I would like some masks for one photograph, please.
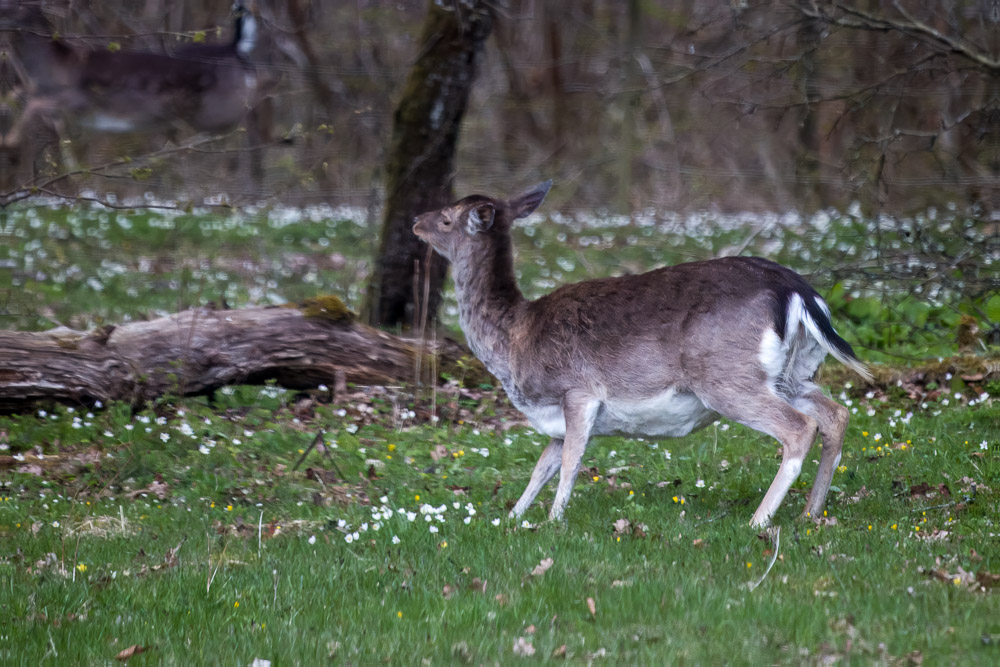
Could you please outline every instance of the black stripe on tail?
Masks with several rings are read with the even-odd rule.
[[[807,312],[812,318],[827,341],[845,357],[849,359],[857,359],[851,345],[838,334],[834,328],[830,319],[817,302],[818,294],[810,288],[811,295],[799,292]]]

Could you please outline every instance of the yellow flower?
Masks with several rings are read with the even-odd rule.
[[[79,563],[76,567],[76,569],[82,573],[86,571],[87,570],[87,566],[83,563]]]
[[[415,496],[415,501],[419,502],[420,500],[420,495],[418,494],[416,495]]]
[[[868,432],[866,431],[862,431],[863,438],[868,436]]]
[[[401,619],[403,615],[402,611],[398,611],[397,613],[397,617]]]
[[[897,524],[895,523],[891,525],[891,530],[896,530],[897,528]]]
[[[234,608],[238,608],[239,606],[239,601],[235,601],[234,604]]]
[[[629,490],[629,496],[633,496],[634,495],[634,491],[633,490]]]
[[[592,479],[595,482],[599,481],[599,477],[598,475],[594,475]]]
[[[957,576],[953,579],[954,586],[955,585],[957,586],[961,584],[961,578]]]
[[[826,510],[823,511],[823,516],[826,517],[828,516]]]
[[[447,541],[442,541],[440,545],[441,548],[443,549],[448,547],[448,545]]]
[[[746,562],[746,566],[748,569],[752,567],[752,562]]]
[[[388,451],[392,452],[393,451],[396,449],[396,445],[391,443],[388,446]]]
[[[677,503],[679,500],[677,496],[673,496],[672,500],[673,500],[674,503]]]
[[[230,504],[225,507],[226,511],[232,511],[233,508],[231,504]]]
[[[214,508],[215,506],[215,504],[213,500],[210,504],[210,508]]]
[[[680,504],[682,504],[682,506],[685,502],[685,500],[682,496],[680,499]]]
[[[621,537],[619,535],[616,539],[617,542],[620,542],[621,541]]]
[[[842,473],[846,471],[847,469],[846,465],[842,465],[837,468],[838,473],[839,472]]]
[[[872,530],[872,526],[870,523],[867,527],[870,532]]]

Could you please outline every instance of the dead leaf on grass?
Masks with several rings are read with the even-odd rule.
[[[432,460],[436,462],[442,459],[449,457],[450,453],[448,449],[443,445],[439,444],[434,447],[429,453]]]
[[[567,651],[567,646],[568,645],[564,644],[554,650],[551,655],[552,658],[565,658]]]
[[[1000,574],[991,573],[986,571],[981,571],[976,574],[976,583],[984,590],[988,590],[996,587],[1000,587]]]
[[[586,600],[587,606],[590,613],[593,617],[596,617],[596,604],[594,598],[588,597]]]
[[[442,593],[443,597],[447,600],[451,598],[456,592],[456,588],[449,584],[445,584],[443,588]]]
[[[555,561],[551,558],[544,559],[532,570],[531,575],[534,576],[542,576],[551,568]]]
[[[845,504],[854,504],[871,495],[871,492],[863,484],[854,495],[847,497],[844,501]]]
[[[978,493],[990,493],[992,489],[988,486],[978,482],[967,476],[963,476],[959,481],[959,483],[964,485],[960,491],[964,494],[968,494],[973,492]]]
[[[133,645],[118,653],[115,657],[116,660],[125,661],[150,649],[151,647],[139,645]]]
[[[952,574],[941,568],[927,568],[919,567],[917,571],[936,580],[957,585],[965,585],[967,586],[976,582],[976,576],[959,566],[956,573]]]
[[[615,535],[626,535],[631,533],[631,520],[624,518],[622,518],[615,521],[613,525]]]
[[[487,586],[487,581],[477,577],[473,579],[473,580],[469,587],[469,590],[479,593],[485,594]]]

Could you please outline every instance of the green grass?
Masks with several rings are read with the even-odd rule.
[[[436,425],[400,412],[411,406],[405,394],[360,392],[342,405],[297,406],[292,394],[276,388],[244,387],[218,392],[212,404],[203,399],[170,400],[136,416],[119,404],[89,413],[58,408],[6,420],[9,454],[26,457],[4,477],[0,513],[6,634],[3,664],[95,664],[137,644],[151,648],[135,662],[248,664],[256,657],[287,664],[399,662],[512,662],[518,637],[530,642],[539,660],[562,647],[574,662],[604,656],[609,663],[801,663],[839,656],[850,662],[894,661],[918,654],[928,663],[987,664],[1000,656],[1000,597],[970,588],[968,575],[1000,572],[996,506],[1000,464],[1000,422],[992,399],[968,405],[968,397],[926,405],[844,394],[855,409],[824,525],[798,519],[816,464],[808,465],[775,519],[781,530],[777,562],[757,589],[775,546],[746,525],[777,469],[776,444],[755,432],[722,423],[682,439],[653,442],[607,438],[593,442],[562,526],[543,522],[553,489],[545,490],[522,524],[505,518],[545,441],[521,425],[505,430],[517,416],[487,391],[480,401],[454,393],[442,398],[441,419]],[[330,457],[313,450],[297,472],[293,466],[319,430],[325,431]],[[614,523],[622,518],[643,532],[617,534]],[[530,572],[549,557],[553,565],[539,577]],[[937,495],[919,495],[923,483]]]

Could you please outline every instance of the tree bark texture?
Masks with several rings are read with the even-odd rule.
[[[383,326],[422,325],[416,319],[432,320],[440,302],[440,294],[447,268],[445,260],[435,254],[428,255],[427,246],[412,234],[414,216],[450,203],[453,198],[454,158],[461,123],[475,77],[477,59],[491,30],[492,18],[484,1],[438,2],[430,0],[422,32],[420,50],[410,72],[394,116],[391,145],[386,167],[386,200],[379,255],[369,295],[369,317],[372,323]],[[425,280],[429,280],[429,298],[417,308],[425,289]]]
[[[417,340],[399,338],[356,322],[352,313],[335,297],[320,297],[294,307],[257,307],[235,310],[193,309],[163,318],[82,332],[63,327],[43,333],[0,331],[0,413],[29,409],[35,403],[46,400],[85,404],[114,401],[140,405],[165,394],[202,395],[228,384],[259,383],[271,380],[291,389],[314,388],[323,383],[333,387],[338,379],[359,384],[388,384],[414,381],[416,369],[455,370],[455,362],[469,354],[458,345],[447,341],[435,350]],[[437,354],[434,366],[429,355]]]

